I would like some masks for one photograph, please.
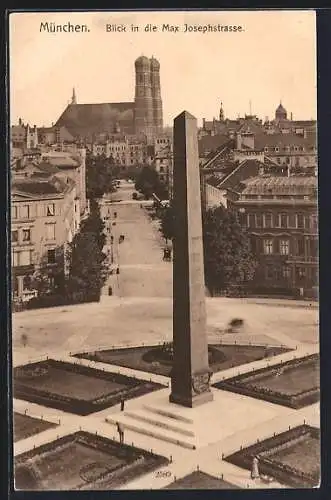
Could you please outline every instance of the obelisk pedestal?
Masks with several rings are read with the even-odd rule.
[[[197,119],[185,111],[174,119],[174,157],[173,180],[173,204],[175,215],[174,240],[173,287],[173,345],[174,353],[173,368],[171,378],[171,390],[170,401],[186,407],[193,407],[212,400],[213,396],[210,387],[210,378],[211,374],[208,362],[208,346],[206,332],[206,313],[202,230],[201,199],[197,132]]]

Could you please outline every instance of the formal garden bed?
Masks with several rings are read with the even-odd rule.
[[[216,388],[230,391],[268,401],[293,408],[298,409],[318,401],[320,397],[319,368],[319,354],[315,354],[301,358],[294,359],[269,367],[264,368],[248,373],[243,374],[214,384]]]
[[[57,424],[46,421],[42,419],[36,418],[31,417],[27,415],[14,412],[13,415],[13,438],[14,442],[16,442],[30,437],[41,432],[57,426]]]
[[[140,476],[169,463],[166,458],[126,444],[120,444],[110,439],[80,431],[73,434],[68,435],[17,456],[14,461],[15,473],[15,488],[23,490],[107,490],[114,489]]]
[[[237,452],[226,457],[225,460],[237,466],[251,470],[254,457],[258,457],[258,466],[259,474],[265,476],[275,479],[282,484],[296,488],[310,488],[318,486],[320,477],[320,433],[319,429],[304,424],[240,450]]]
[[[222,489],[239,489],[238,487],[221,479],[215,477],[200,471],[195,471],[175,481],[164,488],[165,489],[213,489],[217,490]]]
[[[76,354],[75,357],[120,366],[152,373],[165,376],[170,376],[172,366],[173,352],[171,343],[166,343],[160,346],[146,346],[95,351]],[[212,344],[208,346],[209,356],[209,362],[211,370],[215,372],[273,356],[289,351],[290,349],[282,347],[271,347],[248,345],[240,345],[234,344],[228,345],[216,344]]]
[[[164,386],[149,381],[145,381],[119,374],[108,372],[70,363],[50,359],[14,368],[14,397],[46,406],[81,415],[86,415],[116,405],[122,398],[127,399],[134,398],[158,389]]]

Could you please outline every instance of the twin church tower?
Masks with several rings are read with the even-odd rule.
[[[154,57],[150,58],[141,55],[135,62],[135,90],[134,113],[134,123],[135,135],[144,134],[148,137],[152,137],[161,134],[163,127],[163,116],[160,81],[160,63]]]
[[[118,133],[129,135],[145,136],[151,145],[155,137],[163,134],[163,115],[160,82],[160,64],[157,59],[142,56],[135,60],[135,95],[134,100],[127,102],[114,102],[87,104],[78,104],[75,90],[73,90],[71,101],[55,124],[58,129],[65,127],[72,137],[88,140],[92,140],[99,134],[105,133],[109,134]]]

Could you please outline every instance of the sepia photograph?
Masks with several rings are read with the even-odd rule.
[[[311,10],[187,11],[43,11],[11,12],[9,16],[9,141],[11,265],[8,278],[11,289],[13,468],[15,490],[42,491],[311,489],[320,487],[320,432],[319,278],[316,13]]]

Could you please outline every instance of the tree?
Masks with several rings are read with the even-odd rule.
[[[163,236],[166,240],[171,239],[173,239],[174,235],[174,212],[173,207],[169,206],[169,207],[165,208],[162,210],[161,221],[161,225],[160,229]]]
[[[242,228],[235,214],[221,206],[216,208],[207,210],[203,215],[204,265],[205,263],[205,274],[206,284],[212,294],[216,289],[230,292],[237,287],[239,287],[253,279],[257,265],[257,263],[249,248],[249,240],[247,232]]]
[[[160,181],[158,173],[153,167],[148,166],[144,166],[140,172],[136,179],[135,186],[136,190],[141,192],[147,197],[151,197],[154,192],[160,199],[166,199],[168,195],[167,191],[164,185]]]
[[[85,299],[94,298],[99,298],[101,289],[106,279],[106,269],[105,262],[106,256],[102,251],[105,243],[104,224],[100,216],[100,211],[98,203],[93,199],[91,202],[91,212],[89,216],[81,225],[80,232],[75,235],[70,247],[70,276],[68,286],[68,291],[72,296],[77,295],[81,296]]]
[[[113,192],[115,189],[114,184],[114,180],[118,172],[119,168],[114,162],[112,157],[108,158],[104,155],[95,156],[89,155],[86,160],[86,183],[87,197],[90,199],[102,197],[105,192]]]
[[[95,234],[97,239],[98,245],[101,250],[103,249],[106,239],[104,232],[105,224],[101,217],[99,204],[95,199],[91,199],[90,206],[90,214],[88,218],[82,221],[80,229],[80,232],[90,232]]]
[[[42,296],[52,294],[63,294],[65,290],[65,271],[64,273],[65,263],[64,246],[62,245],[55,248],[55,255],[54,262],[49,262],[48,253],[43,254],[40,260],[38,268],[36,269],[31,277],[30,286],[31,289],[37,290],[38,296]]]

